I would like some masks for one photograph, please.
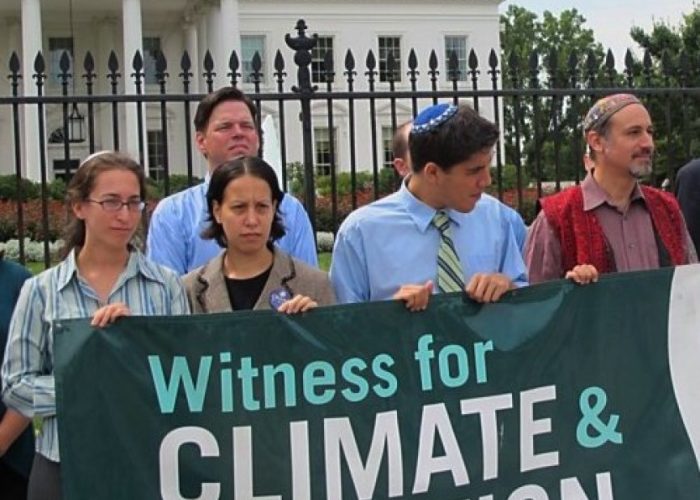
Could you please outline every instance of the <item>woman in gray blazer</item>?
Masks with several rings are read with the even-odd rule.
[[[285,234],[279,207],[284,193],[280,190],[274,170],[259,157],[243,157],[222,164],[212,174],[207,194],[209,225],[202,233],[203,238],[215,239],[224,251],[206,264],[188,273],[183,279],[193,314],[255,309],[272,309],[289,314],[306,311],[319,305],[335,304],[335,296],[327,274],[291,257],[272,244]]]

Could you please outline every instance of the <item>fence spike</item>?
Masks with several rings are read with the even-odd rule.
[[[38,51],[34,61],[34,69],[36,74],[39,75],[44,75],[45,67],[45,61],[41,51]]]
[[[119,64],[117,56],[114,50],[113,49],[110,53],[108,60],[108,68],[111,74],[116,75],[119,69]]]
[[[239,58],[236,51],[234,50],[233,49],[229,58],[228,65],[229,68],[232,73],[237,73],[240,67],[240,63]],[[279,49],[278,52],[279,54]]]
[[[472,71],[478,71],[479,63],[477,55],[473,48],[470,51],[468,59],[468,63],[469,67]]]
[[[274,67],[276,71],[276,72],[281,73],[284,71],[285,67],[285,62],[280,50],[278,49],[275,56],[274,63]]]
[[[351,50],[349,48],[346,53],[345,60],[345,65],[346,73],[354,73],[355,66],[356,66],[354,57]]]
[[[187,50],[185,50],[181,58],[180,63],[180,67],[183,72],[181,76],[188,74],[191,68],[191,60],[189,54]]]
[[[205,54],[204,61],[204,68],[207,73],[211,73],[214,67],[214,62],[211,54],[209,50],[207,50]]]
[[[83,63],[83,67],[86,72],[86,77],[95,77],[94,73],[95,63],[94,58],[90,51],[87,51]]]
[[[140,50],[136,50],[134,57],[132,61],[132,68],[134,69],[135,73],[141,73],[144,67],[143,60]]]
[[[160,49],[156,53],[156,60],[155,62],[156,72],[160,74],[164,74],[167,70],[167,61],[164,54]]]
[[[410,51],[408,59],[408,66],[411,71],[416,70],[418,65],[417,57],[414,49],[412,48]]]
[[[11,72],[15,75],[19,73],[20,67],[20,61],[18,56],[16,52],[14,51],[13,51],[9,61],[9,68]]]
[[[431,50],[431,52],[429,58],[429,66],[430,70],[436,74],[438,74],[437,70],[438,66],[438,59],[435,50]]]
[[[366,68],[370,71],[368,72],[373,72],[376,67],[376,60],[372,50],[370,49],[366,58]]]
[[[67,50],[64,50],[60,58],[59,63],[59,68],[61,71],[61,75],[60,73],[61,78],[67,78],[71,75],[67,72],[71,69],[71,60]]]
[[[611,49],[608,49],[605,60],[605,65],[608,72],[613,71],[614,71],[615,65],[615,60],[614,55]]]
[[[497,54],[495,50],[491,49],[489,56],[489,65],[491,69],[491,71],[496,71],[497,68],[499,63],[499,59]]]

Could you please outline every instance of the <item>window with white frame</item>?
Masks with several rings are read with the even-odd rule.
[[[316,175],[330,175],[332,166],[331,149],[331,139],[328,127],[314,127],[315,162]],[[333,150],[337,159],[337,145],[337,137],[336,130],[334,127],[332,136],[333,144]]]
[[[325,75],[327,70],[325,63],[325,57],[328,52],[333,53],[333,37],[329,36],[319,36],[317,39],[317,44],[312,50],[312,58],[311,65],[312,81],[315,83],[325,83],[326,79]],[[333,72],[333,67],[327,69]],[[330,81],[334,81],[332,77]]]
[[[457,58],[458,64],[457,68],[459,72],[456,78],[460,81],[467,81],[467,36],[450,36],[445,36],[445,71],[446,79],[450,81],[452,80],[452,76],[449,70],[449,60],[453,51]]]
[[[47,80],[49,84],[59,85],[62,83],[59,74],[61,74],[60,61],[64,53],[67,52],[70,60],[70,66],[67,73],[73,73],[74,64],[73,63],[74,45],[72,37],[50,37],[48,41],[49,43],[49,55]],[[69,89],[72,87],[69,84]]]
[[[393,134],[392,127],[388,126],[382,126],[381,133],[382,131],[382,155],[383,161],[382,166],[385,168],[393,168]]]
[[[147,137],[148,163],[149,173],[149,177],[155,180],[163,180],[165,172],[164,171],[165,156],[167,153],[165,147],[164,135],[162,130],[147,130]]]
[[[253,71],[252,60],[257,51],[261,60],[261,67],[260,72],[262,73],[261,82],[265,82],[265,35],[241,35],[241,73],[243,82],[251,84],[254,80],[252,76]]]
[[[143,60],[144,82],[147,84],[157,84],[158,80],[156,74],[156,58],[161,49],[161,39],[158,37],[144,37],[142,40],[142,47],[143,51],[142,54]]]
[[[400,37],[394,36],[378,36],[379,60],[379,80],[382,82],[389,81],[390,69],[389,71],[388,61],[389,55],[392,54],[394,59],[393,78],[395,82],[401,81],[401,73],[400,69],[401,65],[401,60]]]

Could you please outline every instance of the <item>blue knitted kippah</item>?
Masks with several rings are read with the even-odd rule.
[[[451,118],[458,110],[457,106],[445,103],[441,103],[423,109],[416,117],[413,122],[411,133],[418,135],[434,131],[441,125]]]

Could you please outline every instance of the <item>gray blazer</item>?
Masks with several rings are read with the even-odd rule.
[[[272,268],[267,281],[255,305],[254,310],[272,309],[269,303],[270,293],[274,290],[286,285],[294,295],[299,294],[310,297],[321,306],[332,305],[336,303],[335,294],[326,273],[291,257],[279,249],[275,248]],[[183,277],[183,282],[186,290],[192,313],[204,313],[227,312],[232,311],[231,305],[223,273],[223,265],[224,251],[203,266],[195,269]]]

